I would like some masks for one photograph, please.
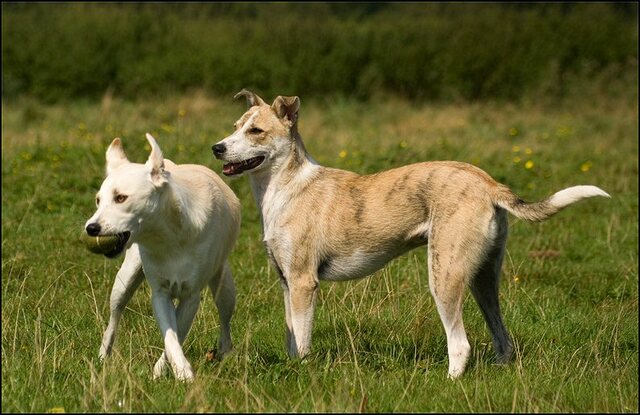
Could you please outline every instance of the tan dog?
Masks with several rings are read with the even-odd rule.
[[[595,186],[576,186],[559,191],[543,202],[526,203],[479,168],[465,163],[449,161],[423,162],[364,176],[352,172],[319,166],[307,153],[296,127],[300,102],[298,97],[277,97],[270,106],[252,92],[243,90],[235,96],[246,96],[249,108],[235,124],[235,132],[212,147],[215,156],[225,162],[223,174],[230,176],[247,172],[262,219],[265,245],[269,256],[280,276],[284,295],[288,355],[302,357],[310,351],[312,323],[319,280],[339,281],[364,277],[383,267],[388,261],[418,246],[428,245],[429,286],[446,332],[449,358],[449,377],[456,378],[464,372],[470,349],[463,325],[462,312],[465,288],[469,285],[490,329],[499,362],[507,362],[513,353],[512,343],[502,320],[498,298],[499,279],[507,235],[507,211],[522,219],[533,221],[545,220],[566,206],[583,198],[609,195]]]

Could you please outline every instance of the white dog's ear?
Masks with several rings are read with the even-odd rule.
[[[300,99],[296,96],[278,96],[274,101],[271,107],[275,112],[281,119],[290,121],[290,125],[293,126],[297,123],[298,113],[300,106]]]
[[[115,138],[109,146],[106,152],[106,171],[107,175],[108,175],[120,166],[129,162],[125,153],[123,149],[122,143],[120,138]]]
[[[150,133],[146,133],[146,137],[151,147],[151,152],[146,164],[145,164],[149,171],[151,180],[156,186],[160,186],[167,182],[167,179],[164,167],[164,160],[162,152],[159,146],[154,138]]]
[[[243,88],[243,89],[234,96],[234,99],[237,99],[243,96],[246,96],[248,108],[255,106],[265,105],[265,102],[256,94]]]

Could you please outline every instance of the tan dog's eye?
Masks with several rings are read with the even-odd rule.
[[[125,200],[126,202],[127,196],[125,195],[119,194],[115,196],[114,201],[119,204],[124,202]]]
[[[249,133],[254,134],[259,134],[263,132],[265,132],[261,129],[256,127],[254,127],[249,130]]]

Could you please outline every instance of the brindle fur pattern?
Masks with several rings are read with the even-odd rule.
[[[499,279],[507,235],[507,211],[526,220],[544,220],[570,203],[585,197],[608,194],[593,186],[576,186],[559,192],[543,202],[525,203],[479,168],[465,163],[452,161],[435,161],[412,164],[369,175],[320,166],[307,153],[297,129],[297,120],[300,103],[298,97],[277,97],[271,106],[252,92],[243,90],[237,96],[246,96],[249,108],[235,124],[236,131],[213,147],[219,146],[215,156],[228,163],[236,163],[259,155],[265,158],[261,165],[248,172],[253,192],[262,217],[264,241],[269,257],[281,276],[287,324],[286,339],[289,355],[303,357],[310,351],[312,322],[319,280],[339,281],[364,277],[377,271],[393,258],[421,245],[428,245],[429,286],[446,332],[449,358],[449,376],[455,378],[463,374],[470,351],[462,320],[462,309],[465,287],[469,286],[487,321],[500,363],[508,361],[513,352],[512,342],[503,323],[498,300]]]

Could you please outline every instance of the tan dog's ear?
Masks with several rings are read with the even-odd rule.
[[[150,135],[152,134],[146,133],[146,137],[148,141],[151,146],[151,152],[149,158],[145,164],[149,170],[151,180],[156,186],[160,186],[167,182],[166,174],[164,167],[164,160],[162,152],[154,137]]]
[[[291,126],[295,125],[298,117],[298,113],[300,106],[300,99],[296,96],[278,96],[274,101],[271,107],[279,117],[284,120],[290,120]]]
[[[243,89],[234,96],[234,99],[237,99],[243,96],[246,96],[248,108],[255,106],[265,105],[265,103],[259,96],[254,93],[243,88]]]
[[[106,174],[108,175],[114,171],[118,167],[129,162],[125,153],[123,149],[122,143],[120,138],[115,138],[109,146],[106,152]]]

